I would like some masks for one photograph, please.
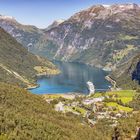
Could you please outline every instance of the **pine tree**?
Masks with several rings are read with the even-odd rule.
[[[120,133],[117,127],[115,127],[113,137],[112,135],[112,140],[119,140],[120,136]]]

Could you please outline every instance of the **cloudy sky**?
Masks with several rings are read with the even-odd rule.
[[[18,21],[24,24],[29,24],[34,25],[41,28],[45,28],[55,20],[62,19],[66,19],[68,18],[76,12],[89,7],[96,4],[104,4],[108,5],[116,3],[135,3],[140,4],[140,0],[0,0],[0,14],[5,15],[11,16],[15,17]]]

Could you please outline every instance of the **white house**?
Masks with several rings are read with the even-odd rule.
[[[59,102],[59,103],[55,105],[55,110],[58,111],[64,111],[64,104],[61,102]]]

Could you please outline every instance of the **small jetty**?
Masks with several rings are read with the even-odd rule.
[[[116,90],[117,88],[116,83],[117,82],[110,77],[111,76],[106,76],[105,79],[110,82],[113,86],[114,87],[110,89],[112,90]]]
[[[89,93],[90,95],[95,93],[95,88],[94,84],[90,81],[87,82]]]

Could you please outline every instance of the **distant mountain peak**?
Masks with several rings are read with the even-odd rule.
[[[129,3],[125,4],[115,4],[109,7],[112,9],[117,10],[117,9],[121,11],[128,10],[132,10],[136,9],[134,10],[140,9],[139,5],[132,3]]]
[[[70,19],[70,21],[82,22],[82,23],[84,22],[85,24],[85,21],[88,21],[88,23],[92,21],[90,20],[99,19],[104,19],[109,17],[107,16],[109,16],[127,11],[132,10],[140,11],[140,6],[134,3],[125,3],[127,4],[122,4],[106,5],[94,5],[91,7],[81,11],[73,15]]]
[[[65,20],[63,19],[60,19],[58,20],[53,21],[56,22],[59,24],[63,23]]]
[[[106,7],[110,7],[111,5],[104,4],[103,6]]]
[[[139,51],[139,43],[140,33],[138,32],[140,29],[140,15],[139,17],[140,10],[140,6],[136,4],[132,3],[127,3],[125,4],[101,5],[94,5],[84,10],[78,12],[72,16],[67,20],[61,24],[56,27],[49,30],[45,32],[45,37],[43,38],[40,40],[44,41],[44,38],[49,42],[48,45],[44,44],[42,46],[38,45],[38,50],[44,54],[44,50],[51,52],[53,52],[50,57],[61,60],[67,61],[71,61],[82,62],[100,67],[111,67],[111,69],[115,69],[119,65],[129,59],[129,57],[135,55],[137,49]],[[52,46],[54,47],[50,47],[50,43]]]
[[[12,16],[0,15],[0,19],[8,20],[12,20],[16,21],[17,20],[13,17]]]
[[[58,19],[60,20],[56,20],[50,25],[44,30],[47,31],[51,29],[56,27],[65,21],[64,19]]]
[[[23,46],[28,47],[28,44],[35,44],[39,39],[39,38],[43,33],[43,31],[34,26],[30,25],[26,25],[22,24],[16,20],[17,19],[11,16],[1,15],[0,16],[0,27],[2,28],[10,34],[15,38],[17,38],[15,39],[23,45]]]
[[[66,20],[60,19],[59,20],[55,20],[50,26],[57,26],[64,22]]]

